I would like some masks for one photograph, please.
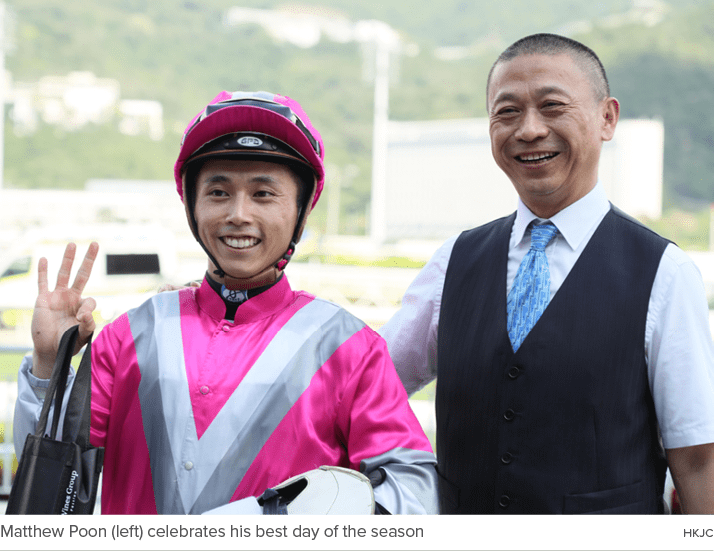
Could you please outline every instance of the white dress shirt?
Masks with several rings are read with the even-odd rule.
[[[644,343],[650,385],[664,445],[667,449],[714,442],[714,348],[709,327],[708,305],[700,272],[691,259],[676,245],[670,243],[664,252],[654,280],[649,302]],[[444,242],[425,266],[405,293],[400,310],[379,331],[386,340],[394,363],[405,387],[410,394],[422,388],[437,376],[437,335],[440,307],[445,275],[457,235]],[[551,275],[551,299],[556,293],[611,206],[600,183],[588,194],[549,219],[559,230],[546,249]],[[519,200],[509,245],[506,294],[511,287],[521,261],[530,248],[530,231],[528,227],[532,221],[542,222]]]

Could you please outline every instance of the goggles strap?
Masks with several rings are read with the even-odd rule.
[[[321,152],[320,144],[297,114],[288,106],[272,100],[252,97],[246,98],[235,98],[222,101],[216,104],[209,105],[191,126],[189,130],[184,135],[182,143],[184,142],[192,130],[204,119],[208,116],[217,111],[224,108],[237,105],[251,106],[268,110],[280,115],[295,125],[305,137],[308,141],[317,155],[320,156]]]

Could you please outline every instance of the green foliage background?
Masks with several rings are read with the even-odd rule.
[[[219,90],[268,90],[285,93],[300,101],[325,139],[328,163],[341,167],[353,163],[360,169],[350,188],[342,194],[343,232],[363,232],[370,185],[372,106],[372,86],[362,78],[362,56],[356,43],[339,44],[325,40],[311,50],[274,42],[257,26],[226,27],[222,22],[226,9],[242,3],[234,0],[114,0],[71,2],[64,0],[7,0],[16,16],[15,47],[5,61],[15,81],[33,82],[46,75],[64,75],[78,69],[120,81],[122,98],[152,99],[163,102],[166,134],[161,142],[122,136],[113,125],[86,127],[76,132],[62,132],[45,124],[31,137],[16,137],[8,120],[5,132],[7,186],[41,188],[81,188],[89,178],[172,179],[172,168],[184,124]],[[692,209],[714,202],[714,0],[683,0],[670,4],[666,19],[657,25],[606,26],[604,15],[629,10],[630,0],[591,2],[569,0],[492,2],[451,0],[405,4],[402,0],[317,0],[312,6],[353,19],[382,19],[399,31],[406,40],[419,45],[419,55],[400,58],[399,77],[390,95],[390,118],[400,120],[475,117],[485,116],[485,77],[494,58],[512,41],[530,32],[555,31],[572,21],[590,21],[593,27],[586,34],[572,35],[597,50],[607,67],[613,92],[621,101],[623,117],[657,117],[665,123],[665,206]],[[466,46],[472,56],[456,62],[441,62],[432,55],[437,46]],[[259,0],[248,7],[275,8],[287,4],[270,0]]]

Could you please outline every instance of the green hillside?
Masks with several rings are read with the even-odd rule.
[[[64,75],[78,69],[120,81],[122,98],[153,99],[163,103],[166,133],[163,141],[124,137],[111,126],[88,126],[76,132],[63,132],[43,124],[35,135],[16,138],[7,119],[5,177],[8,186],[81,188],[88,178],[169,179],[183,124],[219,89],[284,91],[301,102],[325,137],[328,163],[340,167],[353,162],[360,169],[351,187],[343,195],[344,233],[363,232],[370,185],[372,87],[362,79],[362,56],[356,43],[341,44],[324,40],[311,50],[274,42],[258,26],[225,27],[222,16],[234,1],[113,0],[78,2],[62,0],[9,0],[16,19],[14,35],[16,47],[5,60],[15,82],[33,82],[46,75]],[[574,21],[593,23],[587,34],[572,35],[592,46],[602,57],[610,76],[613,93],[621,100],[624,117],[658,117],[666,126],[665,199],[667,206],[698,207],[714,202],[714,110],[714,0],[672,2],[664,20],[654,25],[633,24],[614,27],[603,17],[612,12],[624,13],[632,6],[629,0],[594,2],[555,0],[547,3],[519,0],[503,4],[481,1],[404,4],[402,0],[323,0],[318,4],[325,13],[341,13],[352,20],[375,18],[385,20],[419,48],[418,55],[401,57],[399,76],[390,95],[390,116],[400,120],[485,116],[485,76],[495,56],[506,45],[525,33],[556,30]],[[439,61],[433,54],[437,46],[464,46],[472,55],[454,62]],[[286,3],[262,0],[249,7],[273,8]]]

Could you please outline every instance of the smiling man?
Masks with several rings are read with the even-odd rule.
[[[105,447],[102,513],[281,513],[362,513],[372,505],[381,513],[419,514],[437,511],[435,460],[428,441],[410,407],[381,337],[341,308],[305,292],[292,290],[283,272],[301,236],[308,215],[320,196],[324,181],[324,150],[320,136],[295,100],[267,93],[223,93],[219,95],[188,125],[175,167],[175,179],[193,234],[208,255],[208,271],[201,287],[161,293],[104,328],[92,345],[92,444]],[[76,248],[69,245],[53,292],[48,291],[46,260],[39,264],[39,294],[33,319],[34,352],[20,368],[14,437],[20,442],[35,426],[62,332],[76,323],[85,342],[93,330],[94,300],[80,297],[98,251],[95,243],[85,257],[73,286],[67,286]],[[336,468],[314,471],[324,465]]]
[[[436,377],[437,450],[441,512],[450,513],[662,513],[665,472],[668,464],[686,513],[714,513],[714,358],[705,293],[697,268],[681,250],[610,205],[597,178],[602,143],[614,137],[620,103],[610,95],[605,70],[593,51],[570,38],[541,33],[519,40],[502,53],[493,66],[486,87],[493,157],[517,190],[520,199],[516,213],[453,237],[437,252],[407,291],[401,309],[382,330],[397,370],[410,394]]]
[[[523,202],[539,217],[549,218],[588,194],[596,186],[600,152],[603,141],[608,141],[613,137],[619,114],[619,102],[608,95],[601,97],[600,87],[594,86],[585,69],[569,53],[521,56],[495,66],[490,79],[488,90],[490,133],[494,159],[510,179]]]

